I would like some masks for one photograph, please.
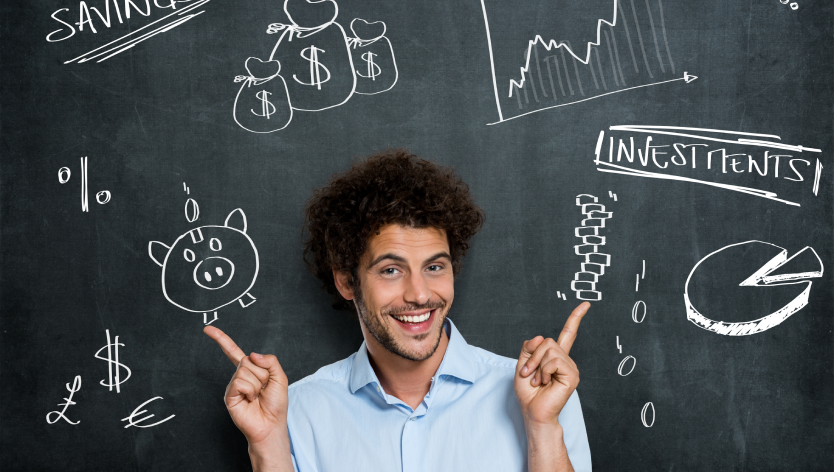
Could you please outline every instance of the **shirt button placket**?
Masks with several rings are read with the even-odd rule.
[[[416,417],[412,416],[404,422],[401,445],[402,457],[402,468],[403,472],[417,472],[422,470],[420,462],[419,452],[421,449],[421,441],[419,439],[419,428],[416,421]]]

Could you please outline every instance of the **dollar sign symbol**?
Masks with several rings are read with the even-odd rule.
[[[311,45],[311,46],[302,50],[300,54],[302,58],[308,60],[310,65],[310,83],[303,82],[297,78],[295,74],[293,76],[294,80],[303,85],[313,85],[317,86],[318,90],[321,90],[321,84],[330,80],[330,73],[326,66],[320,63],[318,59],[318,52],[324,53],[324,50]],[[326,78],[321,79],[322,71],[326,74]],[[305,51],[309,53],[309,55],[305,55]]]
[[[272,93],[262,90],[256,94],[256,97],[261,100],[262,106],[262,114],[257,113],[255,110],[249,110],[257,116],[265,117],[269,120],[270,115],[275,113],[277,111],[275,106],[269,101],[268,96]]]
[[[367,67],[367,71],[368,75],[364,75],[358,70],[356,71],[359,76],[375,80],[375,77],[381,74],[381,70],[380,66],[374,63],[373,57],[378,55],[371,52],[366,52],[360,57],[366,61]]]
[[[119,342],[119,338],[117,335],[113,343],[110,342],[109,330],[106,330],[107,344],[98,350],[95,355],[96,358],[106,361],[108,365],[109,380],[105,383],[105,380],[100,381],[100,385],[108,387],[111,392],[115,385],[118,394],[120,391],[120,385],[129,379],[131,375],[131,370],[125,365],[119,362],[119,354],[118,347],[125,345]],[[127,371],[127,375],[123,377],[120,376],[120,369],[123,368]],[[101,356],[100,353],[106,349],[107,351],[107,357]],[[113,356],[115,350],[115,359]]]

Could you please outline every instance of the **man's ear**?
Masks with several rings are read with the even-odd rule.
[[[348,300],[352,300],[354,297],[354,293],[352,289],[349,284],[351,276],[350,272],[337,270],[338,269],[332,268],[335,285],[337,289],[344,299]]]

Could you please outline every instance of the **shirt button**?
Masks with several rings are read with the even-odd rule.
[[[417,418],[414,417],[410,418],[410,421],[415,421],[415,419]]]
[[[380,388],[377,384],[376,386],[376,389],[379,393],[380,389]]]

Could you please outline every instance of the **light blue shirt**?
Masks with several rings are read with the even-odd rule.
[[[400,471],[404,472],[453,471],[527,471],[527,443],[522,414],[514,390],[514,377],[517,360],[497,355],[467,344],[452,322],[448,318],[445,328],[450,339],[442,362],[432,381],[429,392],[415,410],[396,397],[385,393],[369,361],[365,342],[351,357],[319,369],[316,373],[296,382],[289,387],[288,426],[295,470],[301,472],[358,471]],[[591,470],[591,456],[579,399],[575,390],[559,415],[569,457],[576,472]]]

